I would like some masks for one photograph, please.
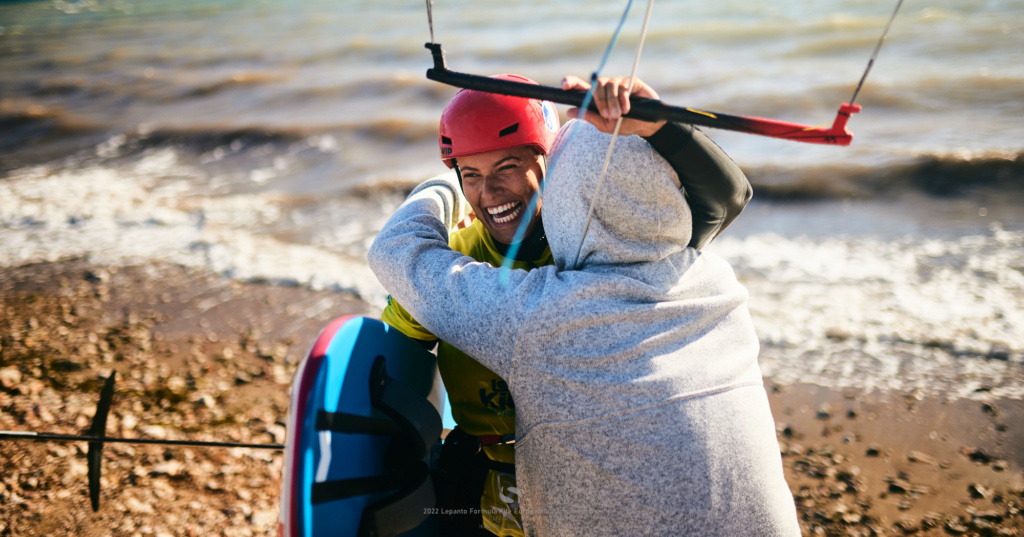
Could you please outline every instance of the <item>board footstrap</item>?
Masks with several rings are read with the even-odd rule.
[[[378,356],[371,366],[370,381],[370,390],[371,404],[397,423],[404,433],[408,433],[409,452],[412,459],[421,459],[439,439],[442,429],[442,420],[436,409],[429,401],[400,382],[387,375],[385,356]]]
[[[377,476],[354,478],[313,483],[311,493],[311,503],[315,505],[360,496],[402,489],[417,488],[422,480],[420,469],[414,465],[413,467]]]
[[[337,433],[380,435],[395,435],[402,432],[401,426],[394,421],[387,419],[367,417],[354,414],[338,412],[331,412],[319,410],[315,426],[318,431],[329,431]]]
[[[406,486],[396,493],[374,503],[364,508],[358,535],[360,537],[379,537],[399,535],[417,527],[428,517],[431,510],[424,508],[436,505],[433,482],[426,464],[421,462],[413,468],[407,469],[403,473],[409,478]]]

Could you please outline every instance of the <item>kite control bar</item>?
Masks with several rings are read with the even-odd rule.
[[[625,117],[648,121],[672,120],[677,122],[809,143],[846,146],[851,143],[854,134],[845,127],[851,114],[859,112],[862,106],[854,104],[842,104],[831,127],[814,127],[787,122],[760,118],[730,115],[690,108],[667,105],[659,100],[630,96],[630,111]],[[450,71],[447,67],[442,46],[437,43],[426,43],[433,56],[434,66],[425,72],[428,79],[461,88],[512,96],[544,100],[578,107],[582,105],[586,92],[498,79]],[[596,104],[590,103],[590,110],[597,112]]]

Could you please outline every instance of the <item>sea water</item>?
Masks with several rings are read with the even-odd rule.
[[[366,248],[391,212],[415,183],[445,169],[436,156],[438,114],[456,90],[425,79],[432,58],[422,45],[431,39],[425,2],[292,0],[61,0],[0,3],[0,267],[75,257],[109,265],[159,260],[207,268],[239,279],[352,291],[377,308],[386,295],[364,263]],[[849,148],[815,146],[721,131],[707,130],[749,175],[756,197],[741,217],[708,248],[728,259],[747,288],[762,346],[761,365],[773,381],[947,393],[975,397],[1024,395],[1024,4],[1017,0],[906,1],[857,100],[865,109],[849,121],[855,140]],[[656,2],[638,73],[671,104],[814,125],[831,123],[840,103],[849,100],[896,3],[886,0],[719,2]],[[450,69],[477,74],[518,73],[553,86],[566,74],[590,76],[627,2],[539,1],[434,1],[434,40],[444,45]],[[629,74],[645,4],[637,1],[604,74]]]

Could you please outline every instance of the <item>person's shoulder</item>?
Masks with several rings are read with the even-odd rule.
[[[486,250],[494,249],[490,246],[492,242],[486,229],[480,220],[475,219],[472,224],[464,228],[452,232],[449,237],[449,245],[451,249],[471,257],[478,258],[474,254]]]
[[[730,262],[722,256],[713,252],[699,251],[688,247],[682,254],[690,254],[693,263],[687,271],[692,282],[700,282],[701,286],[710,292],[732,292],[742,288],[745,293],[745,287],[739,282],[734,269]]]

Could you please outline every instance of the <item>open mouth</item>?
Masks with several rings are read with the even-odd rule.
[[[511,201],[498,206],[488,207],[486,210],[493,222],[497,224],[505,224],[514,220],[522,214],[523,210],[523,203],[516,201]]]

